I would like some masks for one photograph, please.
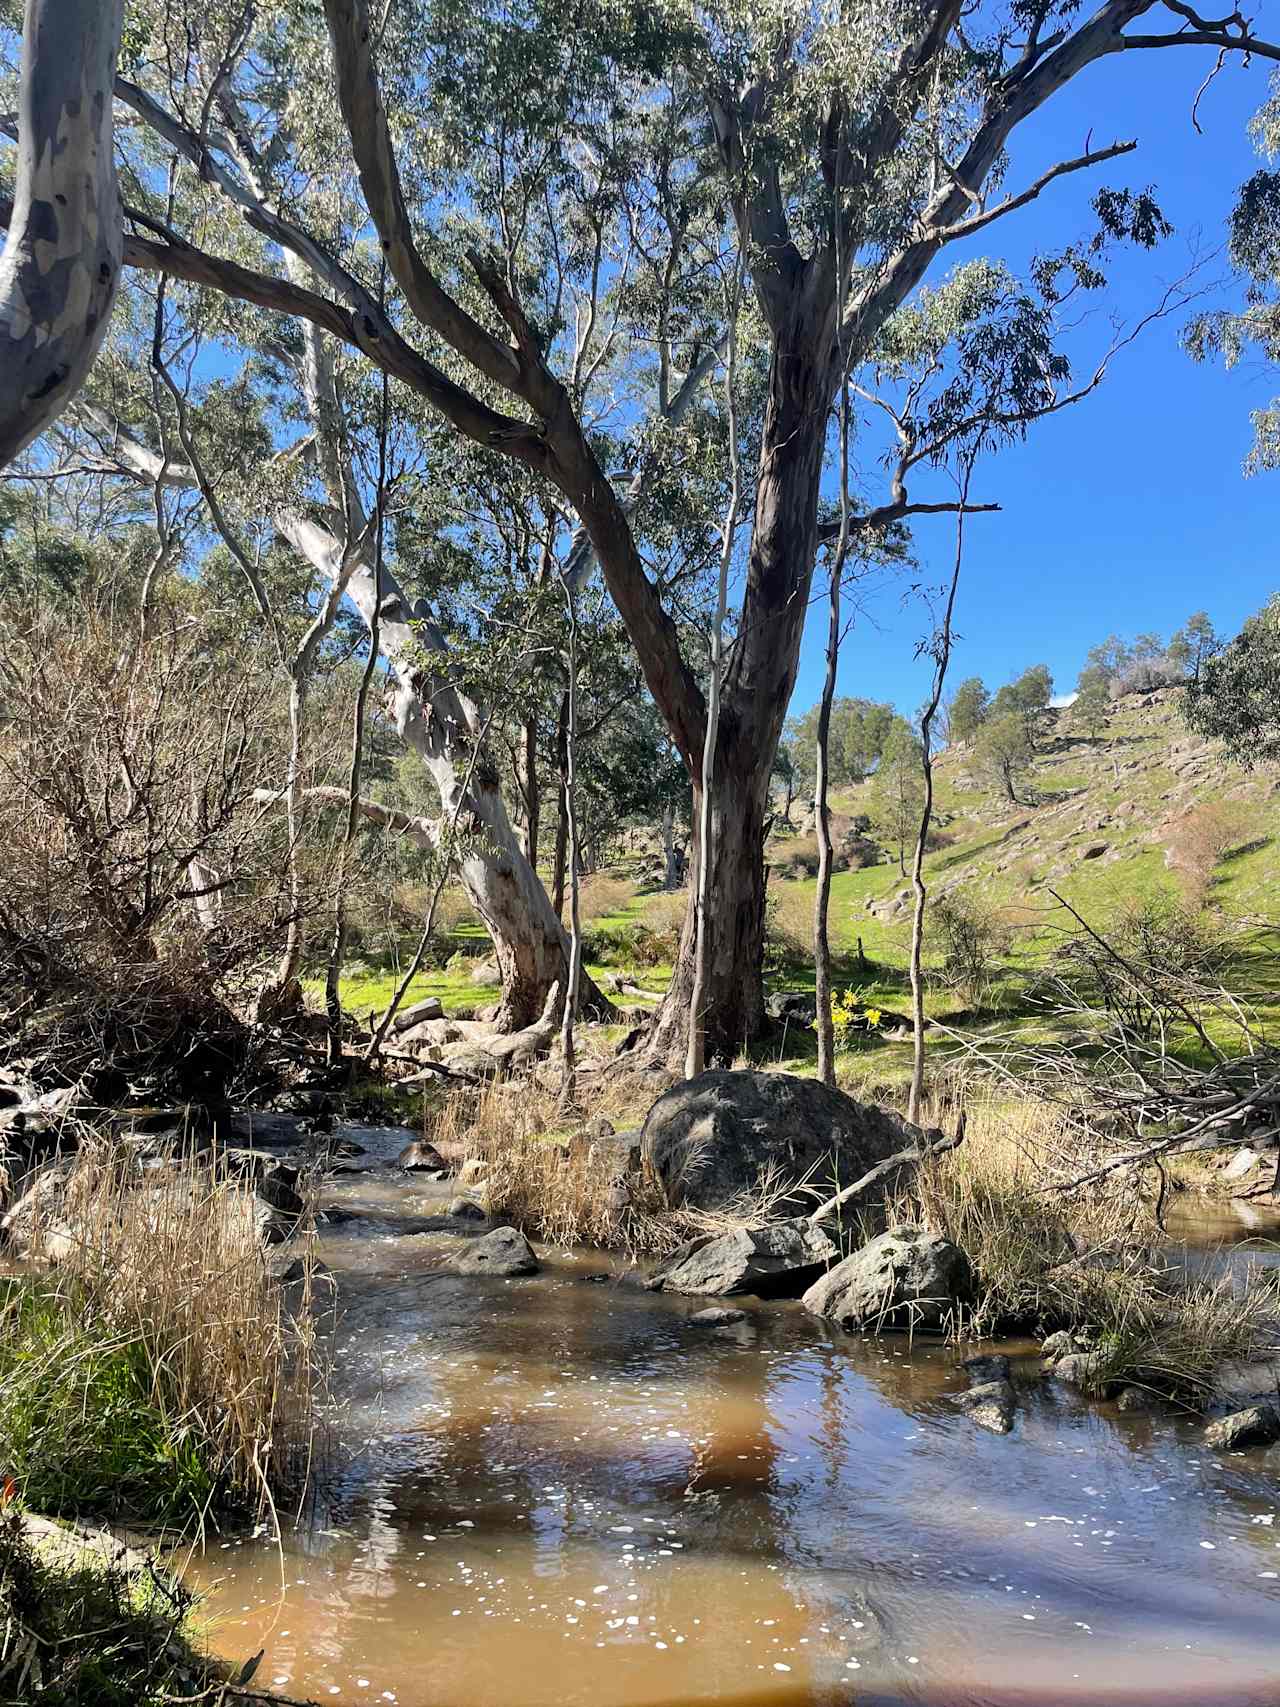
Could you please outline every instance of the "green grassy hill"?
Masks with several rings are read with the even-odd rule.
[[[1214,927],[1238,942],[1237,983],[1267,1024],[1280,1007],[1280,883],[1280,779],[1273,771],[1246,772],[1187,729],[1180,716],[1180,692],[1170,689],[1121,699],[1095,739],[1073,727],[1069,712],[1053,713],[1022,805],[1003,800],[979,773],[973,751],[961,745],[941,753],[936,764],[936,845],[926,858],[925,875],[931,901],[957,894],[976,899],[1007,931],[1007,946],[982,1006],[935,982],[929,990],[928,1011],[959,1025],[1033,1026],[1044,1022],[1020,999],[1031,976],[1078,927],[1063,901],[1101,932],[1114,928],[1124,911],[1159,896],[1208,908]],[[905,1006],[912,892],[896,861],[882,852],[881,863],[836,872],[832,882],[831,929],[838,983],[856,988],[868,1002],[899,1010]],[[622,979],[633,1002],[637,984],[656,999],[668,978],[684,897],[644,891],[621,865],[586,882],[584,899],[590,969],[603,984]],[[810,820],[776,828],[768,843],[770,932],[768,980],[775,989],[812,987],[811,932],[816,879],[804,872],[814,848]],[[410,999],[436,993],[450,1012],[465,1012],[493,998],[460,964],[416,980]],[[354,973],[344,993],[348,1006],[360,1012],[387,998],[392,976],[372,967]],[[870,783],[840,794],[833,802],[840,828],[870,809]],[[460,946],[476,947],[474,923],[464,920],[454,929]],[[926,961],[937,960],[936,940],[928,940]]]

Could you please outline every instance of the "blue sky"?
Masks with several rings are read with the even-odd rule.
[[[1089,645],[1111,633],[1169,632],[1202,607],[1228,635],[1279,586],[1280,473],[1244,479],[1241,467],[1252,437],[1248,413],[1280,391],[1280,377],[1251,362],[1232,371],[1193,363],[1180,347],[1181,317],[1156,324],[1118,358],[1099,391],[1073,409],[1034,428],[1026,443],[987,458],[974,476],[973,498],[1001,502],[1001,514],[969,519],[956,627],[962,638],[952,662],[951,682],[976,673],[993,689],[1032,663],[1048,662],[1059,691],[1070,691]],[[1117,252],[1111,267],[1112,288],[1079,332],[1079,372],[1088,374],[1111,337],[1110,315],[1138,319],[1186,267],[1191,247],[1220,248],[1237,185],[1260,165],[1246,126],[1268,89],[1265,68],[1226,67],[1200,101],[1201,137],[1191,123],[1191,105],[1213,57],[1191,47],[1119,55],[1086,73],[1017,134],[1006,188],[1017,191],[1055,161],[1113,140],[1137,138],[1138,151],[1099,170],[1060,179],[1037,203],[990,229],[947,263],[984,251],[1020,269],[1031,252],[1060,246],[1091,228],[1090,200],[1098,185],[1153,186],[1176,235],[1154,252]],[[928,666],[912,660],[916,644],[931,624],[899,580],[872,592],[842,646],[838,691],[891,701],[910,714],[926,695]],[[954,545],[954,521],[924,518],[914,532],[922,579],[932,585],[949,574]],[[820,694],[826,611],[815,604],[808,626],[792,711],[810,706]],[[1240,295],[1222,258],[1207,271],[1217,284],[1204,305],[1227,306]]]

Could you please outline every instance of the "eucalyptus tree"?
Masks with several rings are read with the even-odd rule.
[[[1189,726],[1203,736],[1222,739],[1230,756],[1247,768],[1280,761],[1280,606],[1280,594],[1275,594],[1262,609],[1246,620],[1238,636],[1205,661],[1199,673],[1188,682],[1184,697],[1184,713]]]
[[[1198,315],[1188,329],[1187,344],[1197,361],[1218,354],[1230,368],[1252,353],[1260,356],[1273,373],[1280,367],[1280,173],[1275,164],[1280,152],[1280,74],[1273,78],[1270,98],[1257,113],[1251,127],[1255,144],[1266,162],[1242,187],[1229,221],[1228,255],[1245,280],[1245,302],[1240,309],[1215,311]],[[1280,400],[1280,396],[1252,412],[1254,440],[1245,462],[1246,475],[1280,468]]]
[[[0,265],[0,468],[55,420],[83,382],[105,334],[120,275],[123,232],[113,146],[114,105],[112,91],[121,32],[123,0],[26,0],[15,134],[18,148],[13,203]]]
[[[947,708],[947,735],[951,742],[970,742],[980,729],[990,712],[990,695],[980,677],[971,677],[960,683],[956,689]]]
[[[310,7],[226,8],[216,3],[148,5],[116,97],[141,123],[125,264],[164,272],[333,338],[425,403],[459,436],[523,466],[555,495],[571,551],[593,552],[701,804],[707,709],[701,677],[645,559],[641,529],[651,488],[681,476],[683,443],[675,405],[710,376],[724,349],[723,277],[741,264],[754,305],[756,352],[763,378],[743,542],[733,564],[740,595],[726,652],[710,808],[715,869],[706,885],[708,1049],[722,1054],[756,1035],[762,1023],[763,827],[774,755],[794,679],[820,531],[820,487],[838,378],[862,374],[920,283],[954,244],[981,236],[1068,176],[1128,153],[1128,140],[1091,148],[1018,181],[1018,129],[1076,77],[1110,57],[1179,48],[1280,59],[1240,16],[1205,20],[1181,0],[1104,0],[1091,13],[1043,0],[965,11],[958,0],[889,0],[845,14],[795,0],[756,0],[742,8],[534,3],[520,13],[434,0],[371,12],[364,0],[324,0],[324,30]],[[406,604],[407,621],[387,621],[404,727],[418,726],[428,762],[447,756],[449,719],[470,728],[465,707],[436,705],[422,654],[437,650]],[[1032,269],[1050,333],[1064,291],[1103,283],[1095,244],[1068,244]],[[697,920],[691,914],[654,1047],[679,1054],[694,972]],[[1161,227],[1149,196],[1107,189],[1094,201],[1103,230],[1150,243]],[[1060,366],[1024,353],[1007,374],[1013,407],[1042,406],[1066,380]],[[851,519],[859,531],[928,507],[899,482]],[[177,216],[165,220],[155,192],[155,160],[187,162]],[[512,837],[503,896],[544,919]],[[296,543],[326,559],[343,540],[302,517]],[[246,131],[269,174],[256,179],[240,141]],[[367,575],[355,572],[350,591],[368,603]],[[913,474],[934,452],[920,443]]]

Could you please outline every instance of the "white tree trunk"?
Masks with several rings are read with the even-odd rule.
[[[5,465],[58,417],[83,383],[105,333],[118,284],[123,247],[122,218],[112,147],[113,87],[122,20],[122,0],[26,0],[24,24],[14,208],[0,265],[0,468]]]
[[[484,726],[478,709],[447,679],[447,669],[436,680],[429,674],[432,653],[444,655],[444,644],[424,607],[411,610],[390,567],[383,566],[379,648],[392,673],[391,707],[399,734],[433,777],[445,821],[456,821],[465,846],[459,858],[459,874],[466,892],[492,939],[502,984],[501,1025],[516,1029],[537,1020],[554,983],[564,992],[569,988],[570,941],[544,887],[523,852],[501,794],[498,774],[483,756],[473,767],[471,746]],[[338,544],[328,531],[299,514],[279,516],[278,525],[295,548],[330,577],[337,572]],[[374,575],[370,550],[363,551],[346,590],[368,625],[373,615]],[[584,985],[587,1000],[597,993]]]

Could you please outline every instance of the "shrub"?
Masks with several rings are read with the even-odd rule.
[[[1210,886],[1217,866],[1231,849],[1242,845],[1248,840],[1255,821],[1254,816],[1242,802],[1224,800],[1206,802],[1187,811],[1174,824],[1169,834],[1167,861],[1181,876],[1190,901],[1202,901]]]
[[[810,890],[800,891],[770,884],[765,900],[765,940],[767,957],[774,962],[783,964],[813,960],[813,894]]]
[[[782,848],[770,854],[770,864],[784,879],[797,879],[816,876],[819,868],[819,854],[816,834],[792,837]]]
[[[1114,701],[1134,693],[1150,692],[1166,687],[1182,685],[1186,679],[1186,670],[1168,656],[1138,660],[1112,675],[1109,685],[1110,698]]]
[[[178,1097],[216,1094],[224,1088],[241,1037],[227,1004],[248,991],[281,947],[290,907],[283,874],[281,813],[255,796],[278,780],[262,737],[262,705],[271,692],[268,661],[245,655],[238,675],[212,675],[198,639],[175,612],[156,611],[151,639],[142,647],[132,623],[77,606],[72,618],[45,610],[25,624],[10,616],[0,627],[6,670],[0,751],[0,987],[24,1006],[62,1005],[69,1017],[54,1043],[61,1071],[72,1078],[106,1061],[135,1080],[184,1065],[172,1089]]]
[[[631,881],[602,872],[594,872],[581,880],[579,900],[581,918],[585,923],[624,911],[635,898],[635,886]]]
[[[880,1025],[882,1016],[881,1010],[875,1004],[866,1004],[854,990],[847,989],[835,995],[832,1001],[832,1023],[835,1042],[838,1049],[845,1050],[851,1049],[855,1042],[875,1032]]]
[[[960,1335],[975,1338],[1022,1330],[1084,1329],[1102,1354],[1101,1383],[1132,1382],[1191,1405],[1202,1404],[1224,1359],[1257,1357],[1272,1337],[1279,1298],[1275,1273],[1253,1277],[1244,1285],[1191,1278],[1162,1255],[1163,1236],[1141,1197],[1137,1177],[1109,1179],[1104,1187],[1060,1195],[1046,1190],[1047,1183],[1082,1172],[1097,1157],[1086,1128],[1060,1106],[1028,1097],[995,1097],[966,1086],[967,1136],[961,1147],[924,1165],[899,1188],[889,1208],[893,1222],[924,1222],[966,1250],[975,1276],[974,1296]],[[958,1107],[952,1099],[927,1111],[925,1124],[953,1127]]]
[[[1079,1004],[1102,1012],[1136,1038],[1146,1041],[1184,1022],[1199,1026],[1198,1011],[1220,999],[1220,975],[1227,951],[1206,915],[1199,909],[1167,897],[1154,897],[1123,910],[1106,940],[1083,931],[1059,953],[1059,982]]]
[[[1012,945],[1012,930],[1000,914],[973,893],[957,890],[937,899],[925,916],[939,961],[937,976],[946,987],[962,994],[972,1005],[985,1002],[1001,970],[1001,963]]]

